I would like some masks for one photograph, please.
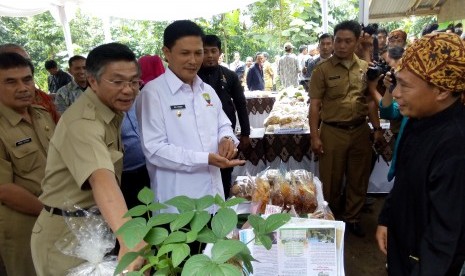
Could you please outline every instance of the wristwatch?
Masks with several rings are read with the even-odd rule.
[[[224,138],[233,142],[234,142],[234,139],[230,136],[225,136],[221,138]]]

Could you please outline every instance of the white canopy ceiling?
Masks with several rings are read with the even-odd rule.
[[[224,13],[235,9],[242,8],[258,0],[168,0],[164,1],[134,0],[115,0],[111,1],[107,0],[0,0],[0,15],[7,16],[29,16],[38,14],[49,10],[53,10],[59,7],[64,7],[67,12],[79,7],[82,11],[101,17],[109,16],[123,18],[141,20],[145,20],[168,21],[182,19],[192,19],[202,17],[210,17],[213,15]]]
[[[79,8],[85,13],[92,14],[103,19],[104,25],[104,32],[106,36],[106,41],[111,41],[109,28],[108,17],[115,17],[139,20],[168,21],[181,19],[208,18],[214,15],[224,13],[236,9],[242,8],[258,0],[167,0],[165,1],[133,0],[32,0],[0,0],[0,16],[22,17],[36,15],[48,11],[50,11],[55,20],[63,26],[65,36],[65,40],[69,57],[73,56],[73,51],[72,40],[68,22],[74,18],[76,9]]]

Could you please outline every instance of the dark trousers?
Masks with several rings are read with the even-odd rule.
[[[150,188],[150,180],[149,175],[147,169],[145,165],[144,165],[136,169],[129,171],[123,171],[122,173],[121,184],[120,188],[125,199],[128,210],[138,205],[143,204],[138,200],[137,196],[140,190],[146,187]],[[111,254],[112,255],[118,255],[118,253],[120,248],[118,240]]]
[[[225,199],[229,198],[231,185],[232,181],[232,176],[233,168],[227,168],[223,169],[220,169],[221,173],[222,181],[224,190],[225,198]]]
[[[149,175],[147,169],[145,165],[144,165],[134,170],[128,171],[122,171],[121,186],[121,190],[125,199],[128,209],[141,204],[137,198],[138,193],[142,188],[146,187],[150,188],[150,180]]]

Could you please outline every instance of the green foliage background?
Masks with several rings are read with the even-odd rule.
[[[272,57],[278,54],[282,54],[282,46],[287,40],[297,47],[304,44],[313,44],[317,42],[317,37],[322,34],[321,21],[321,8],[318,0],[260,0],[243,10],[237,10],[208,18],[194,19],[197,23],[203,27],[206,33],[219,35],[222,40],[222,46],[227,62],[231,62],[234,50],[240,52],[243,60],[247,56],[254,56],[256,52],[265,51]],[[67,63],[68,58],[62,28],[53,18],[49,12],[26,18],[0,17],[0,44],[13,42],[23,45],[29,52],[36,68],[36,82],[42,88],[46,88],[46,80],[47,74],[43,66],[44,62],[48,59],[55,59],[64,69],[68,68]],[[146,54],[161,54],[164,28],[171,22],[163,22],[143,20],[139,21],[115,18],[110,18],[112,40],[126,44],[139,56]],[[101,19],[84,14],[78,11],[74,19],[70,22],[70,26],[75,54],[85,55],[94,47],[104,42],[103,24]],[[329,32],[338,22],[348,19],[357,19],[358,13],[358,0],[334,0],[329,2]],[[390,30],[397,28],[403,28],[410,34],[418,34],[425,25],[434,21],[435,17],[425,17],[421,18],[408,18],[402,20],[380,24]]]

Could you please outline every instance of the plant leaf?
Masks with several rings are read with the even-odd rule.
[[[264,233],[265,229],[265,219],[264,219],[258,215],[249,215],[248,217],[248,221],[254,230],[254,233]]]
[[[197,238],[196,240],[203,243],[215,243],[218,239],[217,237],[210,228],[206,227],[200,231],[197,236]]]
[[[197,239],[198,233],[195,231],[190,231],[186,233],[186,243],[191,243]]]
[[[174,244],[163,244],[158,251],[156,256],[160,258],[162,256],[167,253],[171,252],[174,248]],[[167,261],[166,259],[163,259],[159,261],[159,268],[161,263]]]
[[[164,267],[166,268],[159,269],[152,275],[156,276],[168,276],[170,275],[170,271],[169,267]]]
[[[196,211],[196,212],[193,219],[191,220],[190,224],[191,230],[198,232],[207,224],[211,217],[211,215],[206,211]]]
[[[248,201],[244,198],[237,197],[229,199],[225,202],[225,206],[230,207],[237,205],[246,201]]]
[[[141,190],[140,190],[137,196],[138,200],[145,204],[146,205],[148,205],[153,202],[155,197],[153,192],[150,188],[146,187],[145,187]]]
[[[274,231],[285,224],[286,223],[291,219],[290,215],[288,214],[280,213],[282,214],[273,214],[267,217],[265,221],[265,233],[270,233]]]
[[[163,243],[166,244],[170,244],[174,243],[185,242],[186,240],[186,233],[185,233],[181,231],[175,231],[177,232],[172,232],[165,240]]]
[[[151,229],[150,229],[146,236],[145,236],[144,240],[151,245],[158,245],[164,242],[165,240],[168,236],[168,230],[164,229],[166,228],[159,227],[155,227]]]
[[[136,252],[129,252],[125,254],[118,263],[118,264],[115,270],[114,275],[118,275],[120,273],[140,255]]]
[[[171,263],[170,259],[165,258],[165,259],[160,260],[158,264],[158,268],[161,269],[170,268]],[[170,249],[169,253],[171,251]],[[172,246],[171,244],[170,246]]]
[[[250,251],[248,251],[248,253],[243,251],[236,255],[237,258],[243,262],[243,265],[245,269],[249,274],[253,273],[253,268],[252,261],[258,261],[252,257],[250,253]]]
[[[195,211],[190,211],[183,213],[179,214],[179,215],[175,220],[170,223],[170,227],[171,231],[175,231],[178,230],[186,225],[191,221],[195,214]]]
[[[185,264],[181,276],[196,276],[204,274],[205,270],[205,268],[209,265],[213,263],[211,259],[207,256],[203,254],[197,254],[188,259]]]
[[[268,234],[260,234],[258,235],[256,235],[256,237],[267,250],[270,250],[272,246],[272,241]]]
[[[225,204],[225,200],[218,194],[217,193],[214,199],[215,199],[215,204],[219,206],[220,207],[226,207]]]
[[[197,210],[200,211],[206,209],[210,207],[214,204],[215,200],[213,196],[209,195],[207,195],[203,197],[198,199],[195,199],[196,207]]]
[[[143,273],[138,271],[132,271],[127,273],[124,275],[131,276],[143,276]]]
[[[231,264],[228,264],[224,263],[226,264],[221,264],[218,266],[222,274],[219,275],[232,276],[242,276],[242,272],[240,268],[235,266]]]
[[[154,203],[149,204],[147,209],[150,211],[155,212],[159,210],[160,210],[168,208],[169,207],[165,205],[157,202],[152,202]]]
[[[129,210],[124,216],[125,217],[136,217],[144,215],[147,211],[148,210],[146,205],[137,205]]]
[[[172,258],[173,267],[178,267],[187,256],[189,256],[190,252],[190,247],[186,244],[176,244],[174,248],[173,249],[171,258]]]
[[[186,196],[177,196],[165,202],[165,204],[173,206],[177,208],[180,213],[184,212],[191,211],[195,210],[196,206],[195,204],[195,200]]]
[[[180,214],[170,213],[159,213],[161,214],[156,214],[156,215],[150,218],[147,224],[150,227],[152,227],[160,225],[167,224],[175,220],[179,215]]]
[[[220,240],[213,245],[212,250],[212,259],[215,263],[222,264],[224,263],[233,257],[237,254],[243,251],[246,246],[245,244],[240,241],[236,240]]]
[[[151,228],[146,225],[146,221],[143,217],[138,217],[129,220],[119,228],[116,232],[117,235],[121,235],[127,247],[131,249],[135,247],[138,243],[142,241]]]
[[[215,234],[218,238],[223,238],[233,230],[237,225],[238,220],[237,215],[232,209],[228,208],[222,208],[213,216],[212,221],[212,229]]]

